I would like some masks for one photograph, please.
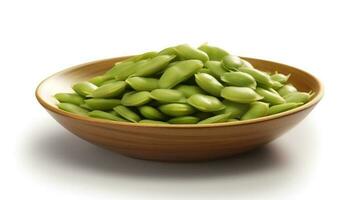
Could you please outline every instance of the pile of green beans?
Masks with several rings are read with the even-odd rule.
[[[72,88],[76,93],[59,93],[54,96],[59,102],[58,107],[62,110],[81,115],[108,120],[138,123],[173,124],[205,124],[246,120],[262,117],[286,111],[297,107],[309,101],[313,93],[300,92],[288,81],[290,74],[286,75],[276,72],[272,74],[256,69],[249,62],[218,47],[204,44],[196,49],[186,44],[167,48],[159,52],[149,52],[126,59],[117,63],[108,71],[87,81],[74,84]]]

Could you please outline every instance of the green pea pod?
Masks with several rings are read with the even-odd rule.
[[[169,89],[156,89],[152,91],[151,92],[151,98],[152,98],[160,102],[165,103],[166,103],[185,102],[185,98],[182,92],[178,91],[179,90]]]
[[[151,91],[155,89],[159,88],[158,79],[153,78],[139,77],[133,77],[126,79],[126,81],[125,82],[129,84],[134,90],[139,91]]]
[[[225,114],[229,113],[230,114],[230,118],[240,118],[249,108],[249,104],[245,104],[237,103],[231,101],[225,100],[222,101],[222,102],[225,107],[224,109],[213,113],[217,114],[215,115],[221,114]]]
[[[136,72],[131,75],[131,77],[139,76],[144,77],[150,76],[154,75],[159,72],[166,68],[169,63],[175,56],[171,55],[162,55],[155,57],[150,60],[144,64],[139,67],[136,67]]]
[[[159,53],[155,51],[152,51],[148,52],[135,56],[132,57],[127,59],[126,61],[125,59],[125,62],[132,61],[136,62],[142,60],[149,59],[157,56],[158,54]]]
[[[268,90],[266,90],[262,88],[256,88],[256,90],[255,90],[259,95],[263,97],[262,101],[268,102],[269,103],[273,105],[281,104],[285,103],[285,102],[284,98],[280,96],[281,95],[275,93]]]
[[[187,101],[190,105],[201,111],[206,112],[212,112],[224,109],[225,108],[224,104],[221,103],[219,99],[213,96],[206,95],[200,94],[194,94],[196,95],[192,95]]]
[[[159,110],[163,113],[169,116],[176,117],[185,116],[193,114],[195,111],[195,109],[191,106],[187,104],[179,103],[169,103],[171,104],[167,104],[159,106]]]
[[[140,116],[133,111],[126,107],[121,105],[117,105],[119,106],[114,107],[114,111],[118,113],[119,115],[125,119],[130,121],[133,122],[137,122],[141,120]]]
[[[153,120],[145,119],[141,120],[140,119],[139,123],[146,124],[169,124],[166,122]]]
[[[75,92],[81,96],[86,97],[87,95],[91,95],[94,91],[95,90],[97,89],[97,86],[89,82],[85,82],[87,81],[83,82],[77,83],[72,86],[72,88]]]
[[[262,84],[268,87],[272,87],[273,86],[273,82],[268,74],[262,71],[256,69],[254,68],[243,67],[239,68],[239,71],[247,73],[251,75],[256,81],[257,82]]]
[[[198,49],[204,52],[208,55],[209,59],[209,60],[220,61],[222,60],[224,56],[225,56],[230,54],[226,51],[218,47],[208,45],[207,43],[203,44],[198,48]]]
[[[223,68],[227,70],[228,71],[238,71],[239,68],[243,67],[243,64],[241,59],[237,56],[232,55],[229,55],[225,56],[222,60],[222,62]]]
[[[187,60],[178,63],[166,69],[159,80],[159,87],[167,89],[168,88],[172,88],[181,82],[182,82],[186,80],[195,74],[197,71],[203,67],[203,63],[199,60]]]
[[[241,120],[245,120],[257,118],[266,116],[268,113],[269,108],[269,104],[268,103],[260,102],[253,102],[250,107],[248,111],[241,117]]]
[[[86,109],[80,107],[76,105],[69,103],[60,103],[57,105],[59,109],[72,113],[80,115],[87,115],[89,111]]]
[[[287,82],[291,74],[286,75],[276,72],[274,73],[276,74],[271,75],[271,79],[275,81],[277,81],[283,84]]]
[[[137,62],[130,65],[126,65],[125,67],[121,68],[120,72],[118,69],[118,73],[115,75],[115,79],[120,81],[124,81],[125,80],[129,77],[135,73],[136,73],[137,69],[142,69],[142,67],[146,65],[151,62],[149,61],[151,60],[147,59],[145,60],[141,60]]]
[[[227,100],[232,101],[238,103],[250,103],[263,99],[263,97],[256,93],[253,89],[246,87],[238,87],[230,86],[222,89],[221,94],[221,96]]]
[[[104,75],[105,76],[110,78],[114,78],[119,75],[121,76],[121,74],[126,74],[134,67],[136,63],[132,61],[128,61],[130,62],[121,62],[114,65],[114,67],[107,71]],[[115,78],[119,80],[121,79]]]
[[[311,97],[311,94],[304,92],[293,92],[291,93],[290,93],[282,97],[287,101],[285,102],[289,103],[293,102],[296,103],[304,103],[308,102]]]
[[[242,63],[242,67],[253,68],[254,68],[252,64],[245,60],[241,58]]]
[[[273,106],[272,106],[269,108],[268,115],[271,115],[286,111],[297,107],[301,105],[303,105],[303,103],[283,103],[285,104],[281,104]]]
[[[292,84],[288,84],[286,85],[285,85],[278,90],[278,93],[282,96],[286,96],[288,94],[295,92],[297,92],[297,90]]]
[[[111,98],[120,96],[125,90],[126,86],[126,83],[123,81],[116,81],[118,82],[110,83],[106,84],[99,87],[90,95],[90,97],[99,98]]]
[[[255,89],[257,85],[257,84],[254,78],[250,75],[246,73],[242,72],[228,72],[223,74],[222,74],[220,79],[228,84],[228,85],[242,87],[249,87],[253,89]]]
[[[175,47],[175,49],[179,58],[182,60],[186,60],[193,59],[201,60],[204,63],[209,60],[209,58],[207,54],[205,52],[198,49],[192,47],[186,44],[182,44]]]
[[[151,100],[151,97],[150,92],[146,91],[132,91],[124,94],[121,100],[121,104],[125,106],[139,106],[143,105],[147,103]]]
[[[227,114],[223,114],[217,115],[203,120],[199,122],[197,123],[199,124],[205,124],[218,123],[225,122],[229,119],[230,115],[229,113]]]
[[[79,106],[80,105],[84,103],[84,98],[77,94],[71,93],[56,93],[54,97],[61,103],[69,103],[74,104]]]
[[[205,92],[200,88],[196,86],[192,85],[179,85],[174,88],[179,91],[187,98],[188,98],[193,95],[196,94],[205,94]]]
[[[96,76],[90,79],[89,82],[92,83],[97,86],[101,86],[103,83],[112,79],[112,77],[104,75],[98,75],[100,76]]]
[[[210,75],[206,73],[197,73],[199,74],[195,74],[195,80],[198,86],[202,89],[208,93],[217,97],[220,97],[221,90],[223,89],[223,85],[211,75]]]
[[[88,116],[89,116],[93,118],[105,119],[115,121],[128,121],[124,119],[110,113],[98,110],[95,110],[90,112],[89,111]]]
[[[154,107],[145,105],[146,106],[142,106],[138,108],[141,115],[146,118],[148,119],[155,120],[163,120],[165,119],[165,115],[164,115],[159,111],[155,108]]]
[[[222,63],[217,61],[207,61],[205,64],[205,65],[210,72],[209,74],[213,75],[216,79],[220,79],[221,75],[227,72],[228,72],[224,67],[223,69]]]
[[[99,110],[106,111],[111,110],[115,107],[121,104],[121,101],[118,99],[105,99],[97,98],[95,99],[88,99],[83,101],[85,101],[85,105],[92,109],[93,110]]]
[[[196,124],[200,119],[198,117],[192,116],[182,116],[184,117],[179,117],[173,118],[169,120],[168,119],[168,123],[173,124]]]

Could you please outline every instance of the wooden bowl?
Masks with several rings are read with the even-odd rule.
[[[306,117],[323,96],[323,88],[319,80],[312,75],[304,71],[287,65],[269,61],[252,58],[244,58],[253,64],[256,68],[266,71],[278,71],[285,74],[291,74],[289,81],[295,85],[300,91],[312,91],[316,93],[309,102],[297,108],[281,113],[261,118],[243,121],[201,125],[168,125],[142,124],[122,122],[115,122],[75,115],[61,110],[56,107],[56,101],[53,95],[59,92],[69,92],[73,83],[88,79],[92,77],[100,74],[112,67],[114,63],[129,57],[114,58],[96,61],[75,66],[57,73],[51,76],[40,83],[36,91],[36,96],[39,102],[50,114],[56,120],[63,126],[71,132],[83,139],[97,145],[120,153],[129,156],[142,159],[166,161],[194,161],[214,159],[231,156],[248,151],[268,143],[293,127]]]

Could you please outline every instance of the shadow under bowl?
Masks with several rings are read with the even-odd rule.
[[[57,109],[54,94],[61,92],[70,92],[73,84],[80,81],[87,80],[94,76],[101,74],[112,67],[115,63],[130,56],[95,61],[68,68],[49,77],[40,83],[36,91],[36,96],[39,102],[49,113],[54,119],[71,132],[83,139],[94,144],[120,153],[129,156],[142,159],[166,161],[199,161],[227,157],[251,150],[270,142],[293,127],[306,117],[323,96],[323,87],[319,80],[312,75],[302,70],[283,64],[259,59],[242,57],[258,69],[271,72],[278,71],[285,74],[291,74],[289,81],[301,91],[313,91],[315,94],[309,102],[297,108],[284,112],[260,118],[250,120],[212,124],[198,125],[175,125],[143,124],[111,121],[91,118],[77,115]]]

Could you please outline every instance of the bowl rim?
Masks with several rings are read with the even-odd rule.
[[[313,75],[301,69],[292,66],[277,62],[269,60],[247,57],[240,56],[241,58],[246,59],[252,59],[261,61],[268,62],[279,65],[283,65],[306,74],[312,77],[316,81],[318,85],[318,89],[310,101],[296,108],[283,112],[263,117],[241,121],[225,122],[220,123],[204,124],[152,124],[140,123],[124,122],[114,121],[96,118],[92,118],[85,116],[75,114],[61,110],[55,106],[46,102],[42,97],[40,93],[42,86],[49,80],[54,77],[72,70],[78,69],[84,66],[100,62],[119,59],[125,59],[133,56],[121,56],[119,57],[115,57],[103,59],[96,60],[84,63],[70,67],[55,73],[41,81],[36,88],[35,95],[39,103],[46,109],[57,114],[74,119],[89,123],[93,123],[99,125],[115,125],[137,127],[169,128],[201,128],[233,126],[244,125],[268,121],[287,116],[300,112],[316,105],[322,98],[324,94],[324,87],[320,80]]]

